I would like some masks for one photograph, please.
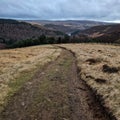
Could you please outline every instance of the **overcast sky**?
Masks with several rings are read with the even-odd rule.
[[[120,21],[120,0],[0,0],[0,18],[5,18],[24,19],[40,19],[44,20],[46,19],[53,20],[57,20],[59,19],[64,20],[70,19],[81,20],[90,20],[109,21]]]

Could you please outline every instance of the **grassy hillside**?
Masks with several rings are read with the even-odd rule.
[[[119,115],[120,117],[120,107],[119,109],[120,101],[120,83],[119,79],[120,73],[120,46],[109,45],[89,44],[61,44],[61,46],[66,48],[71,51],[75,53],[77,61],[77,64],[80,70],[79,73],[81,79],[85,81],[85,84],[89,85],[91,89],[95,92],[96,96],[96,98],[101,100],[101,104],[109,110],[114,116],[120,120]],[[39,46],[23,48],[8,50],[1,50],[0,55],[0,92],[1,90],[0,97],[0,110],[2,110],[7,103],[11,96],[13,96],[27,81],[27,84],[32,84],[27,80],[30,80],[35,74],[38,70],[40,67],[43,71],[42,67],[48,63],[55,60],[60,54],[62,50],[60,48],[54,47],[50,45],[45,45],[43,46]],[[47,69],[47,74],[41,71],[40,74],[45,75],[49,78],[50,74],[55,74],[50,69],[50,73]],[[70,58],[66,62],[60,63],[59,62],[59,66],[63,65],[68,66],[68,65]],[[59,78],[60,77],[62,80],[61,74],[56,74],[59,76],[52,79],[51,80],[55,79],[59,81]],[[65,71],[67,74],[66,69],[62,70],[64,76]],[[60,72],[62,72],[55,68],[55,73],[59,71]],[[81,86],[79,87],[83,90]],[[51,89],[54,91],[54,88]],[[68,75],[64,77],[66,78]],[[78,83],[77,86],[79,85]]]
[[[91,39],[96,42],[101,42],[106,43],[104,42],[109,43],[120,43],[120,24],[114,24],[112,25],[106,25],[96,26],[89,29],[85,30],[79,32],[79,31],[73,34],[75,36],[80,39],[81,37],[81,35],[85,35],[89,41],[89,39]]]
[[[64,45],[61,45],[61,46],[73,51],[76,55],[78,63],[78,65],[81,71],[79,72],[80,76],[95,92],[101,96],[104,101],[104,102],[101,103],[106,107],[109,108],[112,113],[116,116],[118,120],[120,120],[120,46],[107,45],[91,44],[68,44]]]
[[[45,46],[40,46],[24,48],[19,49],[7,50],[1,50],[0,53],[0,92],[1,90],[0,97],[0,111],[2,108],[6,103],[11,95],[13,95],[17,90],[21,88],[22,85],[34,75],[36,71],[44,65],[56,59],[59,55],[61,50],[59,49],[57,49],[49,45]]]

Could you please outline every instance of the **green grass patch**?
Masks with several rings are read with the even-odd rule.
[[[64,118],[66,118],[66,119],[70,117],[69,101],[68,86],[68,81],[66,79],[66,74],[68,71],[70,66],[71,66],[73,59],[67,59],[69,60],[63,59],[58,63],[54,65],[56,66],[52,66],[51,70],[46,73],[40,84],[37,92],[33,102],[31,105],[30,111],[29,112],[30,114],[37,113],[41,113],[44,111],[42,110],[49,112],[47,113],[51,112],[55,113],[56,119],[60,120]],[[60,72],[63,71],[64,69],[64,72]],[[62,66],[62,70],[61,68]]]
[[[0,112],[4,110],[5,106],[7,106],[8,102],[16,92],[20,90],[20,88],[22,88],[24,84],[28,81],[33,77],[40,67],[40,65],[38,65],[39,67],[35,69],[36,68],[27,71],[27,70],[24,72],[20,72],[18,76],[14,79],[9,82],[8,85],[10,90],[9,91],[6,98],[5,97],[4,104],[1,104],[0,107]],[[42,65],[41,68],[43,67]]]

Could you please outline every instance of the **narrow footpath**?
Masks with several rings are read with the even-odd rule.
[[[115,120],[108,115],[107,115],[97,101],[96,102],[95,96],[90,90],[88,86],[79,78],[78,71],[76,63],[76,59],[73,53],[67,50],[63,49],[60,56],[53,62],[45,66],[42,70],[40,69],[32,79],[25,83],[21,89],[16,93],[14,95],[11,99],[8,104],[5,108],[0,114],[0,120]]]

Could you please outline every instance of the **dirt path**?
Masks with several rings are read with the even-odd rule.
[[[54,62],[45,67],[44,70],[40,71],[28,82],[13,96],[6,107],[2,113],[0,113],[0,120],[114,120],[111,118],[106,114],[105,113],[101,107],[95,99],[94,95],[90,92],[90,90],[86,84],[81,80],[78,78],[76,62],[74,55],[70,52],[66,50],[63,49],[63,50],[59,58]]]

